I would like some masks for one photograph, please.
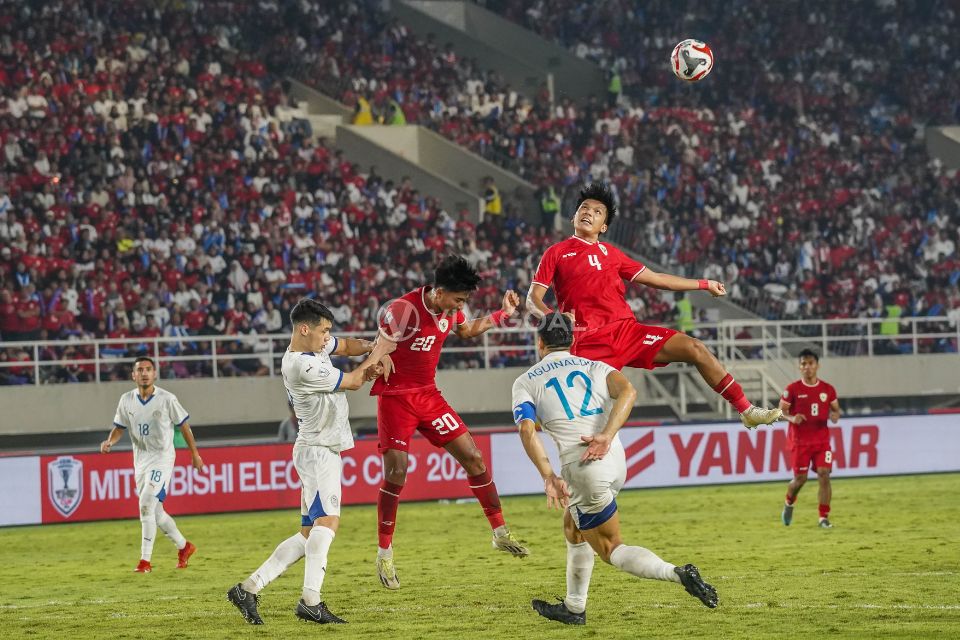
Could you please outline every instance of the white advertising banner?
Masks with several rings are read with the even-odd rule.
[[[718,484],[778,480],[787,480],[792,476],[791,453],[787,446],[787,428],[786,424],[749,431],[738,423],[623,428],[621,435],[627,458],[627,488]],[[960,414],[928,416],[907,416],[841,419],[841,425],[831,427],[833,476],[840,477],[960,471]],[[492,466],[498,489],[502,495],[540,493],[543,488],[539,475],[527,457],[517,434],[502,433],[492,435]],[[559,472],[555,445],[546,434],[540,434],[556,468]]]
[[[41,521],[41,499],[40,457],[23,457],[0,458],[0,526],[5,526],[37,523]]]

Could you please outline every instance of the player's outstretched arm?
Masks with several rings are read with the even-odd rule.
[[[549,289],[541,284],[533,283],[531,285],[526,298],[526,310],[532,315],[537,318],[541,318],[552,311],[543,301],[546,294]]]
[[[679,291],[705,290],[715,297],[724,296],[726,292],[724,284],[714,280],[698,279],[693,279],[657,272],[646,267],[631,280],[651,287],[664,290]]]
[[[610,412],[606,425],[603,431],[592,436],[582,436],[581,439],[588,445],[580,461],[601,460],[609,450],[612,442],[618,432],[629,417],[636,400],[637,394],[636,390],[626,377],[620,371],[613,371],[607,375],[607,383],[611,398],[615,399],[614,405]]]
[[[193,467],[198,471],[202,471],[204,468],[204,463],[200,455],[189,423],[185,422],[181,426],[181,432],[188,447],[191,453]]]
[[[114,426],[110,432],[107,439],[102,442],[100,446],[100,453],[109,453],[114,445],[121,439],[125,429],[117,426]]]
[[[374,346],[369,355],[357,369],[343,375],[339,388],[343,390],[357,390],[367,381],[372,379],[383,372],[379,361],[397,348],[397,342],[380,337],[375,341]]]
[[[368,354],[374,349],[375,341],[351,338],[338,338],[337,346],[331,355],[350,356],[356,356]]]
[[[540,439],[537,435],[535,422],[530,419],[523,419],[519,424],[520,435],[524,449],[530,459],[534,464],[544,481],[544,488],[548,501],[548,508],[567,508],[569,493],[564,480],[555,474],[552,465]]]
[[[511,290],[507,290],[503,297],[501,309],[487,316],[480,318],[459,325],[454,329],[459,338],[472,338],[480,335],[494,327],[498,326],[502,326],[506,319],[513,315],[520,303],[519,295],[515,292]]]

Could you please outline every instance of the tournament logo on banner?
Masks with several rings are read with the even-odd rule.
[[[77,509],[83,498],[83,462],[71,456],[61,456],[49,462],[47,466],[48,497],[53,507],[64,517],[68,517]]]

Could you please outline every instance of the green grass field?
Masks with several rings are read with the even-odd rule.
[[[350,625],[314,629],[292,616],[304,574],[300,563],[264,591],[261,611],[267,626],[250,628],[224,597],[226,590],[256,568],[299,525],[297,512],[273,512],[177,518],[182,532],[200,548],[187,571],[175,571],[176,551],[166,538],[158,539],[152,575],[131,573],[139,555],[139,523],[134,520],[0,530],[0,636],[7,638],[164,638],[299,637],[323,633],[340,637],[455,638],[605,638],[900,637],[905,638],[960,637],[960,474],[834,481],[834,530],[817,529],[815,484],[804,488],[792,527],[783,527],[778,518],[785,483],[625,492],[619,500],[626,542],[647,547],[673,563],[695,562],[721,595],[720,608],[710,611],[673,583],[638,580],[598,561],[593,576],[586,627],[568,627],[541,618],[530,609],[530,598],[563,595],[565,553],[558,512],[547,511],[541,497],[505,498],[508,522],[531,545],[532,557],[522,561],[490,549],[488,528],[477,504],[401,504],[395,548],[403,589],[394,593],[381,588],[373,567],[376,537],[375,507],[348,507],[330,556],[323,597]]]

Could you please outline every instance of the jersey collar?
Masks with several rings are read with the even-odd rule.
[[[600,244],[600,243],[599,239],[598,241],[594,243],[575,235],[573,235],[570,237],[590,246],[595,246]]]
[[[801,377],[800,382],[805,386],[811,388],[819,386],[820,382],[819,378],[818,378],[816,383],[810,384],[806,383]]]

